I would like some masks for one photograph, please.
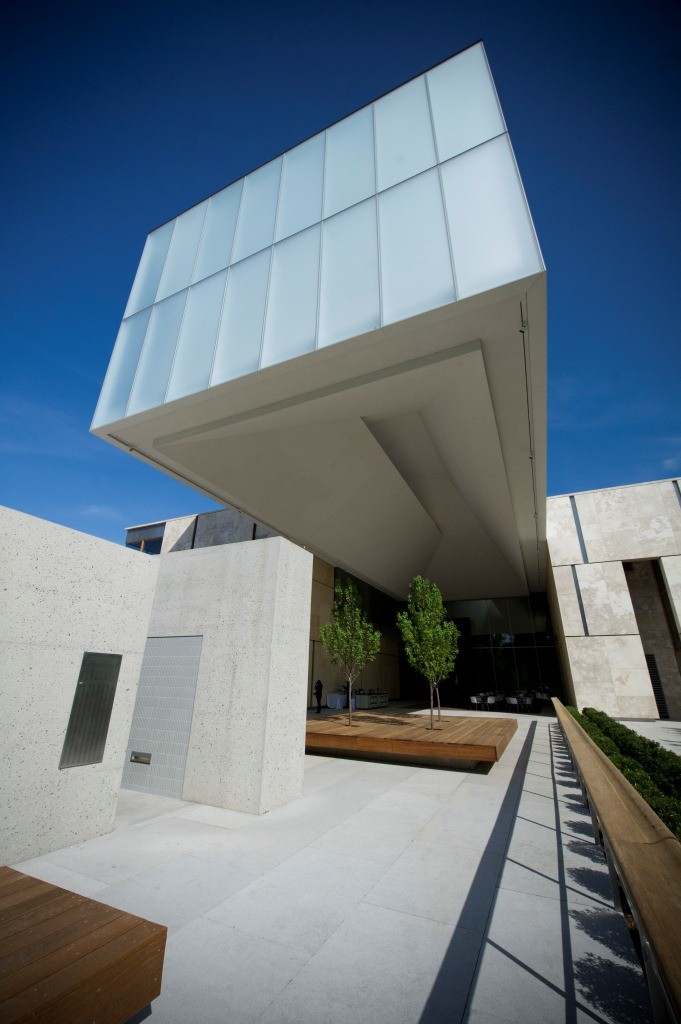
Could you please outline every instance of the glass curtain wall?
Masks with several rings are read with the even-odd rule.
[[[352,114],[178,216],[148,235],[92,426],[97,427],[477,293],[543,270],[543,263],[484,49],[479,43]]]

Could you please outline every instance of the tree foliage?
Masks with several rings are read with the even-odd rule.
[[[420,576],[416,577],[411,581],[406,612],[398,612],[397,621],[402,637],[408,662],[418,672],[426,678],[430,687],[430,723],[433,728],[433,692],[437,692],[438,708],[438,721],[440,717],[439,683],[453,672],[458,649],[459,631],[453,621],[448,620],[440,591],[436,584]]]
[[[344,584],[340,581],[336,582],[334,590],[335,597],[332,612],[332,620],[324,624],[320,629],[320,640],[330,657],[332,664],[337,665],[343,673],[348,687],[348,700],[349,724],[352,725],[352,686],[358,675],[366,665],[374,660],[380,649],[381,634],[368,620],[362,608],[358,592],[354,583],[349,580]]]

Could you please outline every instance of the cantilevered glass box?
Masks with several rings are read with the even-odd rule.
[[[544,388],[544,267],[483,46],[476,44],[266,164],[149,234],[94,418],[93,430],[215,497],[243,508],[256,518],[388,590],[399,592],[415,564],[465,596],[472,597],[474,571],[452,564],[453,518],[487,537],[486,553],[479,552],[479,579],[513,593],[537,586],[536,500],[526,529],[534,554],[523,552],[512,490],[535,489],[543,471],[544,405],[531,391]],[[421,458],[436,457],[446,496],[428,497],[411,477],[405,440],[423,432]],[[354,483],[319,467],[308,474],[310,442],[329,458],[357,460]],[[515,416],[521,431],[525,482],[508,486],[514,442],[501,443]],[[353,526],[337,530],[317,506],[321,492]],[[475,473],[461,467],[447,466],[449,446],[464,443]],[[443,392],[467,423],[432,412]],[[390,556],[397,570],[377,571],[389,553],[384,537],[413,553]],[[492,397],[490,375],[516,392],[514,400]],[[512,516],[513,529],[492,526],[493,506]],[[405,432],[394,420],[416,414],[421,425]],[[294,507],[286,509],[297,466],[302,469]],[[484,390],[470,411],[481,422],[477,437],[467,407],[479,386]],[[511,569],[492,572],[494,559]],[[346,509],[348,485],[356,498]]]

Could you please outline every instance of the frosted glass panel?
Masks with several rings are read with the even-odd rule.
[[[172,365],[187,295],[185,291],[173,296],[154,306],[138,368],[127,409],[127,415],[162,405],[164,400]]]
[[[124,316],[127,317],[144,308],[151,305],[155,299],[174,226],[174,221],[164,225],[149,235],[147,239],[125,312]]]
[[[150,307],[123,321],[119,331],[93,420],[92,428],[113,422],[124,417],[130,391],[134,378],[151,313]]]
[[[158,291],[157,300],[160,300],[187,287],[190,283],[195,262],[208,202],[204,202],[177,217]]]
[[[478,45],[470,48],[427,74],[439,160],[444,161],[496,136],[505,131],[505,126],[482,46]]]
[[[270,246],[273,242],[282,160],[280,158],[265,165],[245,178],[232,261],[236,262]]]
[[[324,135],[318,135],[287,153],[283,159],[282,179],[277,218],[276,239],[280,240],[316,223],[321,219],[324,164]]]
[[[271,365],[313,350],[315,346],[320,236],[320,226],[318,225],[274,246],[262,360],[262,366]]]
[[[383,306],[383,322],[390,323],[442,305],[454,301],[455,295],[442,201],[437,170],[431,170],[394,188],[379,196],[380,239]]]
[[[265,305],[271,255],[270,249],[239,263],[230,269],[211,382],[215,384],[255,371],[259,365]]]
[[[229,266],[243,182],[239,181],[210,198],[207,211],[197,259],[193,274],[193,281],[201,280]]]
[[[375,194],[374,144],[372,107],[367,107],[330,128],[326,133],[326,154],[324,216],[328,217]]]
[[[171,376],[166,397],[166,402],[208,387],[210,378],[228,271],[223,271],[195,285],[190,289]]]
[[[378,246],[376,216],[376,200],[372,198],[323,222],[319,335],[319,347],[372,330],[380,326],[379,278],[378,273]]]
[[[465,297],[542,270],[543,266],[526,203],[507,136],[503,135],[442,165],[442,175],[459,295]]]
[[[379,191],[404,180],[434,165],[436,160],[425,80],[422,76],[382,98],[374,104],[376,128],[377,180]]]

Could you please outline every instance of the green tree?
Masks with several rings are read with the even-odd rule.
[[[348,724],[352,726],[352,685],[364,666],[375,659],[380,647],[381,634],[368,620],[362,609],[358,592],[354,583],[349,580],[344,584],[340,581],[336,582],[334,590],[335,596],[332,612],[332,621],[326,623],[320,628],[319,637],[333,664],[339,666],[344,675],[348,686]]]
[[[430,687],[430,728],[433,729],[433,692],[437,692],[438,722],[442,719],[438,684],[453,671],[458,649],[459,631],[453,621],[447,619],[440,591],[437,585],[417,575],[410,584],[407,611],[398,613],[397,621],[402,637],[408,662],[414,669],[425,677]]]

